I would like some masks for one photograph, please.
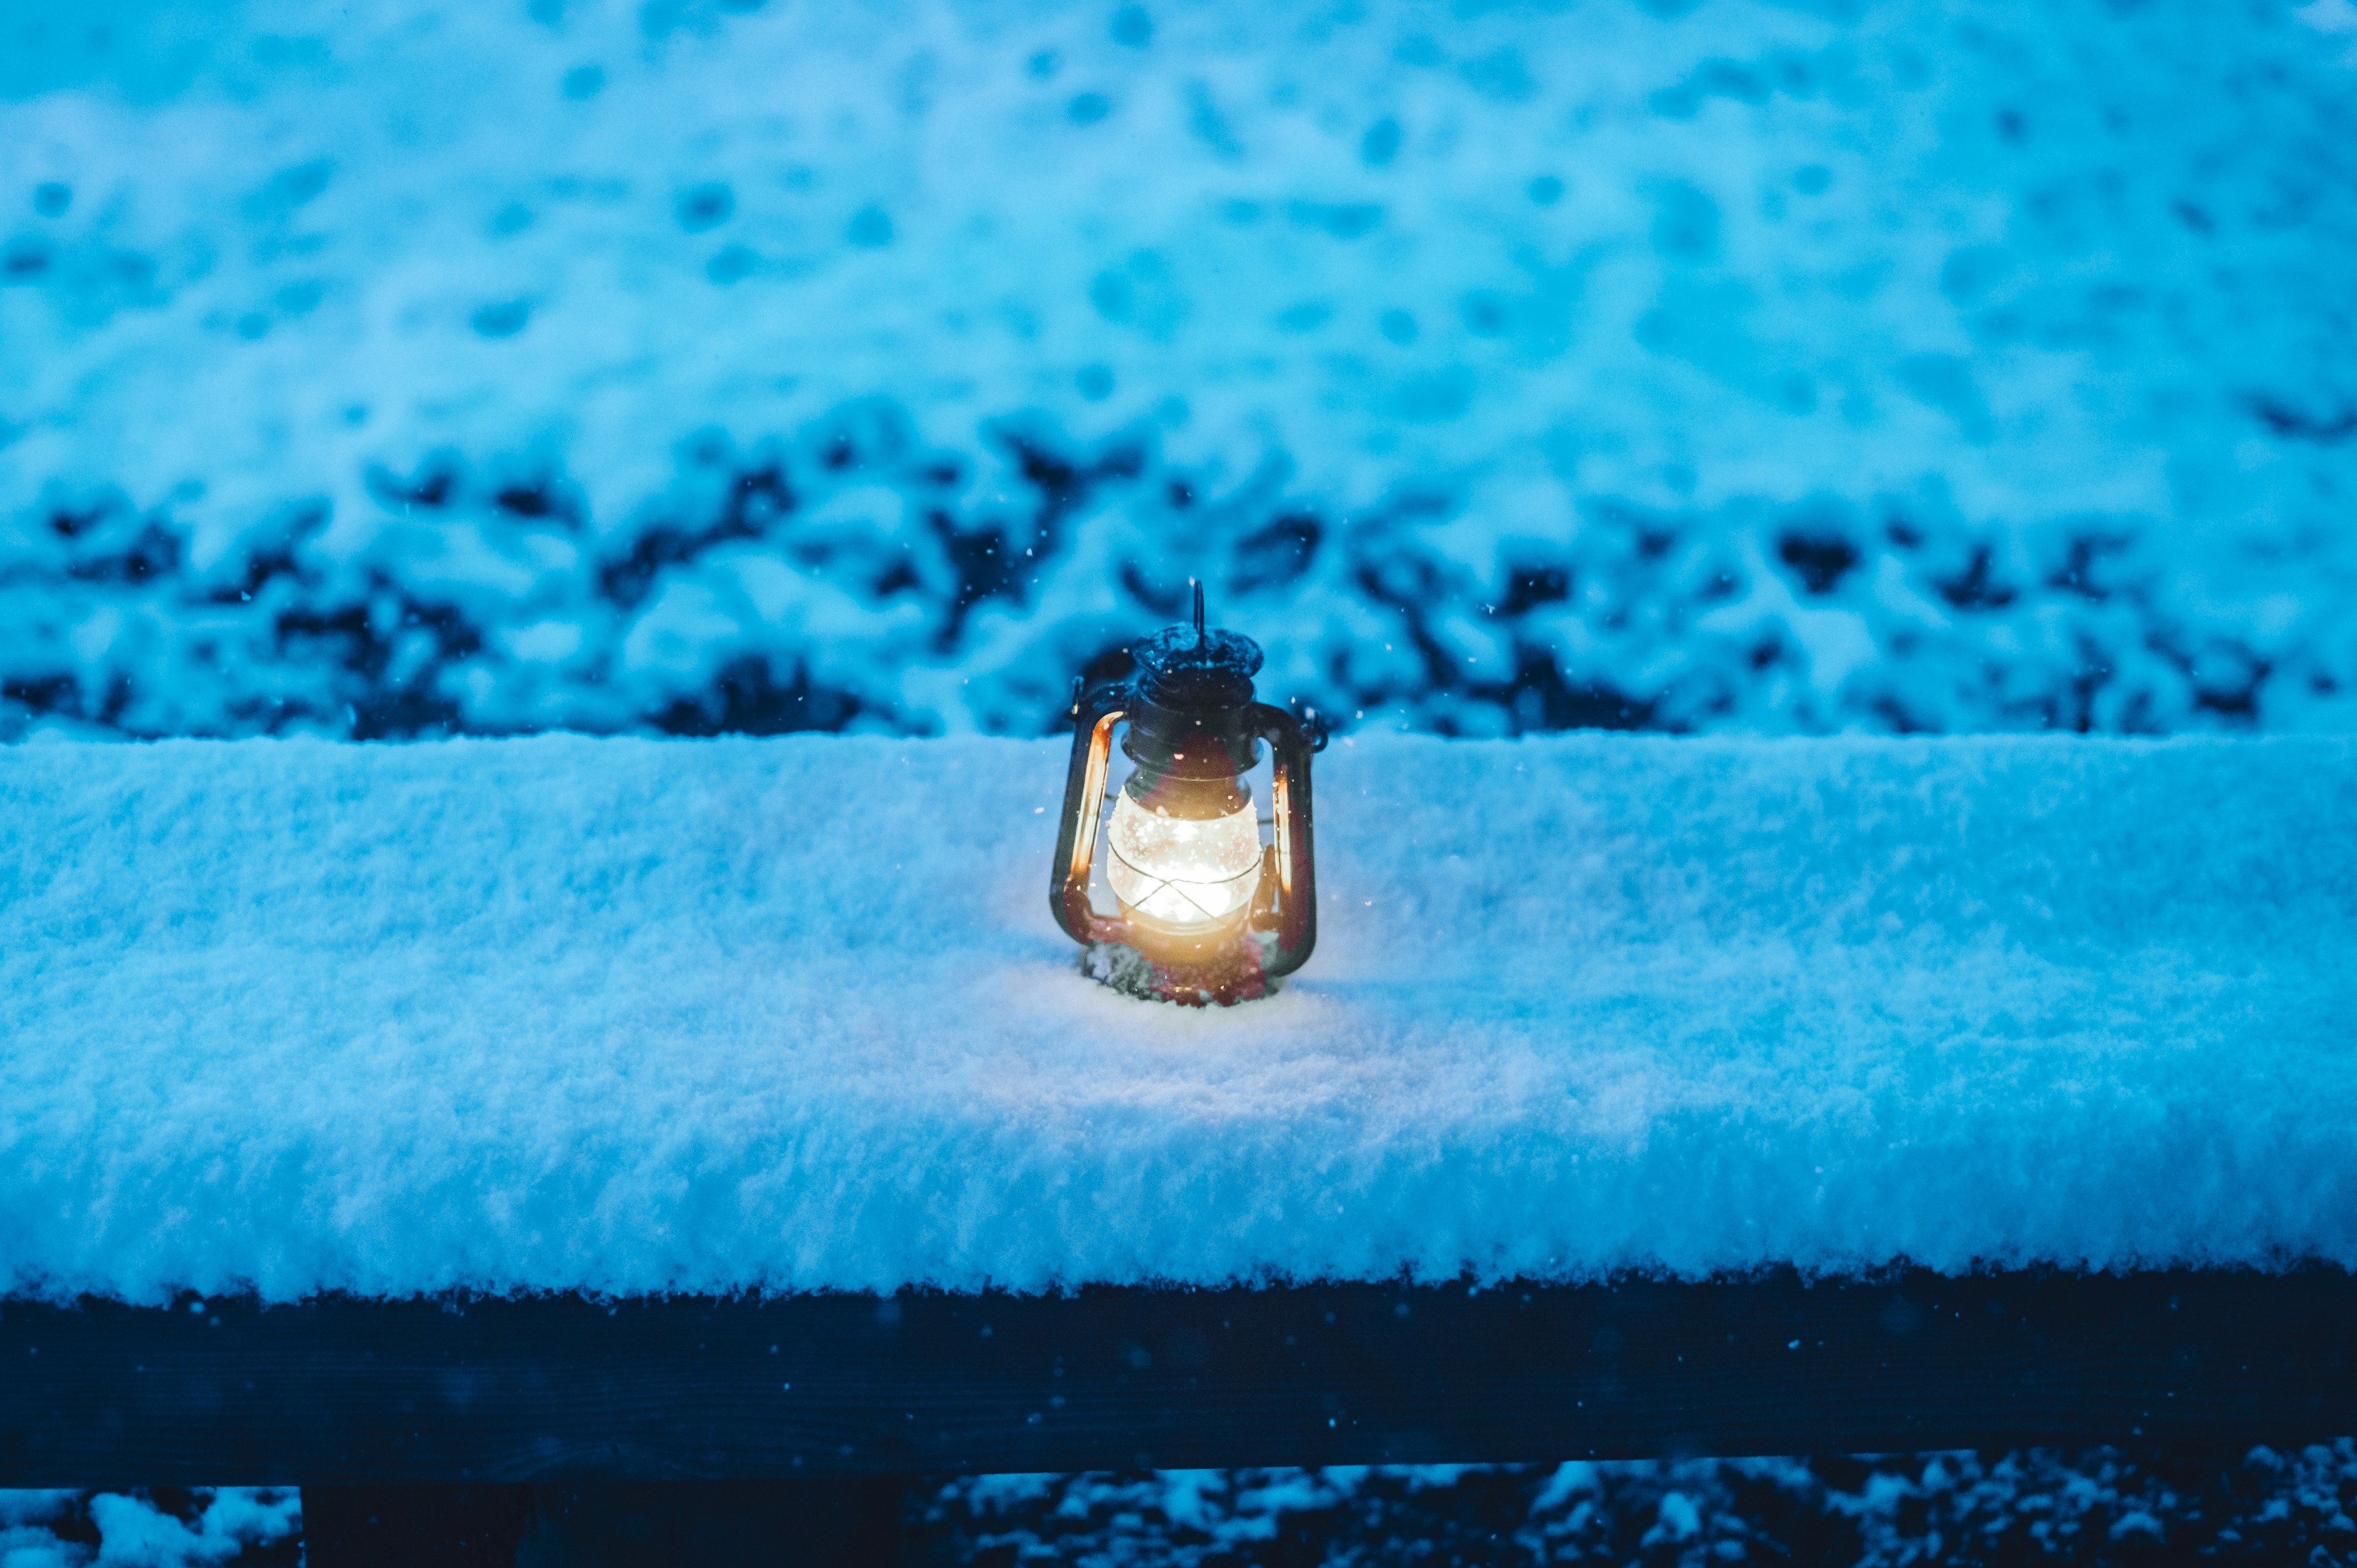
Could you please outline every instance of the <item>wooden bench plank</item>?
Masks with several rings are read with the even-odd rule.
[[[169,1307],[0,1304],[0,1485],[448,1483],[606,1477],[652,1480],[1236,1465],[1559,1459],[1655,1455],[1839,1452],[2170,1440],[2290,1443],[2357,1431],[2357,1277],[2330,1267],[2281,1273],[2172,1271],[2126,1275],[1895,1273],[1877,1280],[1810,1282],[1789,1271],[1735,1280],[1512,1286],[1340,1284],[1190,1291],[1103,1287],[1059,1297],[912,1293],[744,1298],[321,1300],[267,1308],[249,1300],[189,1301]]]

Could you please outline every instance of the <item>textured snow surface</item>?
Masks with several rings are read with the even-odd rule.
[[[1712,1271],[1787,1259],[1807,1267],[2357,1260],[2357,741],[1561,739],[1484,744],[1371,736],[1330,749],[1317,772],[1324,936],[1311,967],[1272,1001],[1207,1014],[1125,1000],[1082,980],[1044,906],[1062,748],[1044,742],[809,737],[681,743],[553,737],[358,748],[305,741],[0,749],[0,1280],[8,1289],[117,1292],[581,1288],[1045,1287],[1083,1281]]]
[[[300,1498],[293,1487],[157,1487],[134,1491],[0,1490],[0,1568],[296,1568],[302,1560]]]
[[[1469,736],[1602,724],[1691,730],[2357,728],[2356,80],[2348,4],[1676,3],[1501,6],[379,0],[89,0],[0,15],[0,737],[43,725],[110,735],[836,728],[1039,734],[1061,704],[1070,671],[1178,613],[1190,575],[1270,648],[1272,680],[1329,713]]]
[[[1616,1568],[1693,1568],[1710,1563],[1797,1563],[1870,1568],[2036,1563],[2050,1567],[2195,1561],[2342,1568],[2357,1560],[2357,1444],[2345,1439],[2293,1451],[2122,1453],[2115,1450],[1590,1463],[1542,1466],[1442,1466],[968,1477],[943,1486],[926,1512],[940,1546],[920,1561],[1053,1563],[1148,1568],[1224,1568],[1238,1563],[1354,1568],[1366,1564],[1612,1564]]]
[[[1368,1568],[1368,1564],[1660,1565],[1758,1561],[1903,1568],[1936,1563],[2112,1564],[2187,1561],[2342,1568],[2357,1560],[2357,1443],[2345,1439],[2295,1450],[2070,1451],[1753,1459],[980,1476],[916,1480],[904,1501],[902,1553],[912,1566],[1007,1562],[1145,1568],[1232,1568],[1240,1562],[1295,1568]],[[0,1563],[8,1568],[295,1568],[300,1549],[298,1498],[286,1489],[226,1487],[112,1493],[0,1492]]]

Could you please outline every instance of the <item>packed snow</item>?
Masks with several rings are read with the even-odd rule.
[[[113,0],[12,10],[0,31],[0,736],[791,729],[1040,733],[1072,670],[1177,613],[1190,575],[1266,643],[1284,690],[1371,725],[1481,736],[1601,724],[1683,730],[2328,729],[2357,724],[2356,78],[2349,4],[1587,3],[1567,6],[534,1]]]
[[[1127,999],[1084,980],[1046,908],[1063,751],[1051,742],[814,736],[685,743],[559,736],[362,748],[307,740],[0,749],[0,1281],[15,1291],[116,1293],[579,1289],[1052,1288],[1085,1282],[1696,1273],[1788,1261],[1804,1266],[2357,1262],[2357,740],[1723,740],[1585,736],[1481,744],[1372,735],[1337,743],[1316,772],[1323,934],[1311,965],[1274,999],[1209,1013]]]

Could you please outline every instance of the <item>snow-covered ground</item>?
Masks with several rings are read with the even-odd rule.
[[[1249,1562],[1276,1564],[1439,1564],[1509,1568],[1567,1563],[1659,1565],[1745,1563],[1845,1564],[1885,1568],[1932,1563],[2079,1564],[2197,1561],[2334,1566],[2357,1560],[2357,1443],[2298,1450],[2178,1455],[2050,1453],[1560,1465],[972,1477],[945,1486],[928,1509],[930,1562],[1055,1562],[1195,1568]]]
[[[287,1488],[159,1488],[141,1492],[0,1491],[0,1568],[295,1568],[300,1561],[300,1512],[296,1492]]]
[[[2357,1444],[2346,1440],[2287,1452],[2260,1447],[2239,1453],[1954,1453],[1874,1457],[1255,1470],[959,1477],[912,1487],[904,1511],[909,1565],[1072,1563],[1092,1568],[1228,1568],[1245,1562],[1284,1568],[1369,1568],[1383,1564],[1517,1568],[1571,1563],[1672,1568],[1741,1563],[1835,1564],[1891,1568],[1931,1563],[2082,1565],[2201,1562],[2341,1568],[2357,1560]],[[127,1494],[0,1493],[0,1563],[23,1568],[295,1568],[299,1521],[290,1492],[225,1487]]]
[[[1174,614],[1187,576],[1208,578],[1221,616],[1269,642],[1276,687],[1369,723],[1475,734],[1588,724],[1760,730],[2347,728],[2357,711],[2357,35],[2349,5],[1654,3],[1486,8],[1414,5],[810,5],[115,0],[7,14],[0,99],[0,725],[134,734],[869,727],[1038,733],[1060,708],[1071,671]]]

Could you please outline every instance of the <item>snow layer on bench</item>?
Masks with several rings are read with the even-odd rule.
[[[1081,980],[1044,905],[1062,750],[1049,742],[838,738],[673,743],[556,737],[382,748],[295,741],[0,749],[0,1287],[59,1292],[425,1290],[1053,1286],[1090,1281],[1711,1271],[1786,1261],[1806,1265],[2357,1262],[2356,741],[1673,741],[1583,736],[1511,744],[1370,737],[1333,747],[1318,769],[1324,932],[1313,964],[1277,998],[1226,1013],[1130,1002]]]

